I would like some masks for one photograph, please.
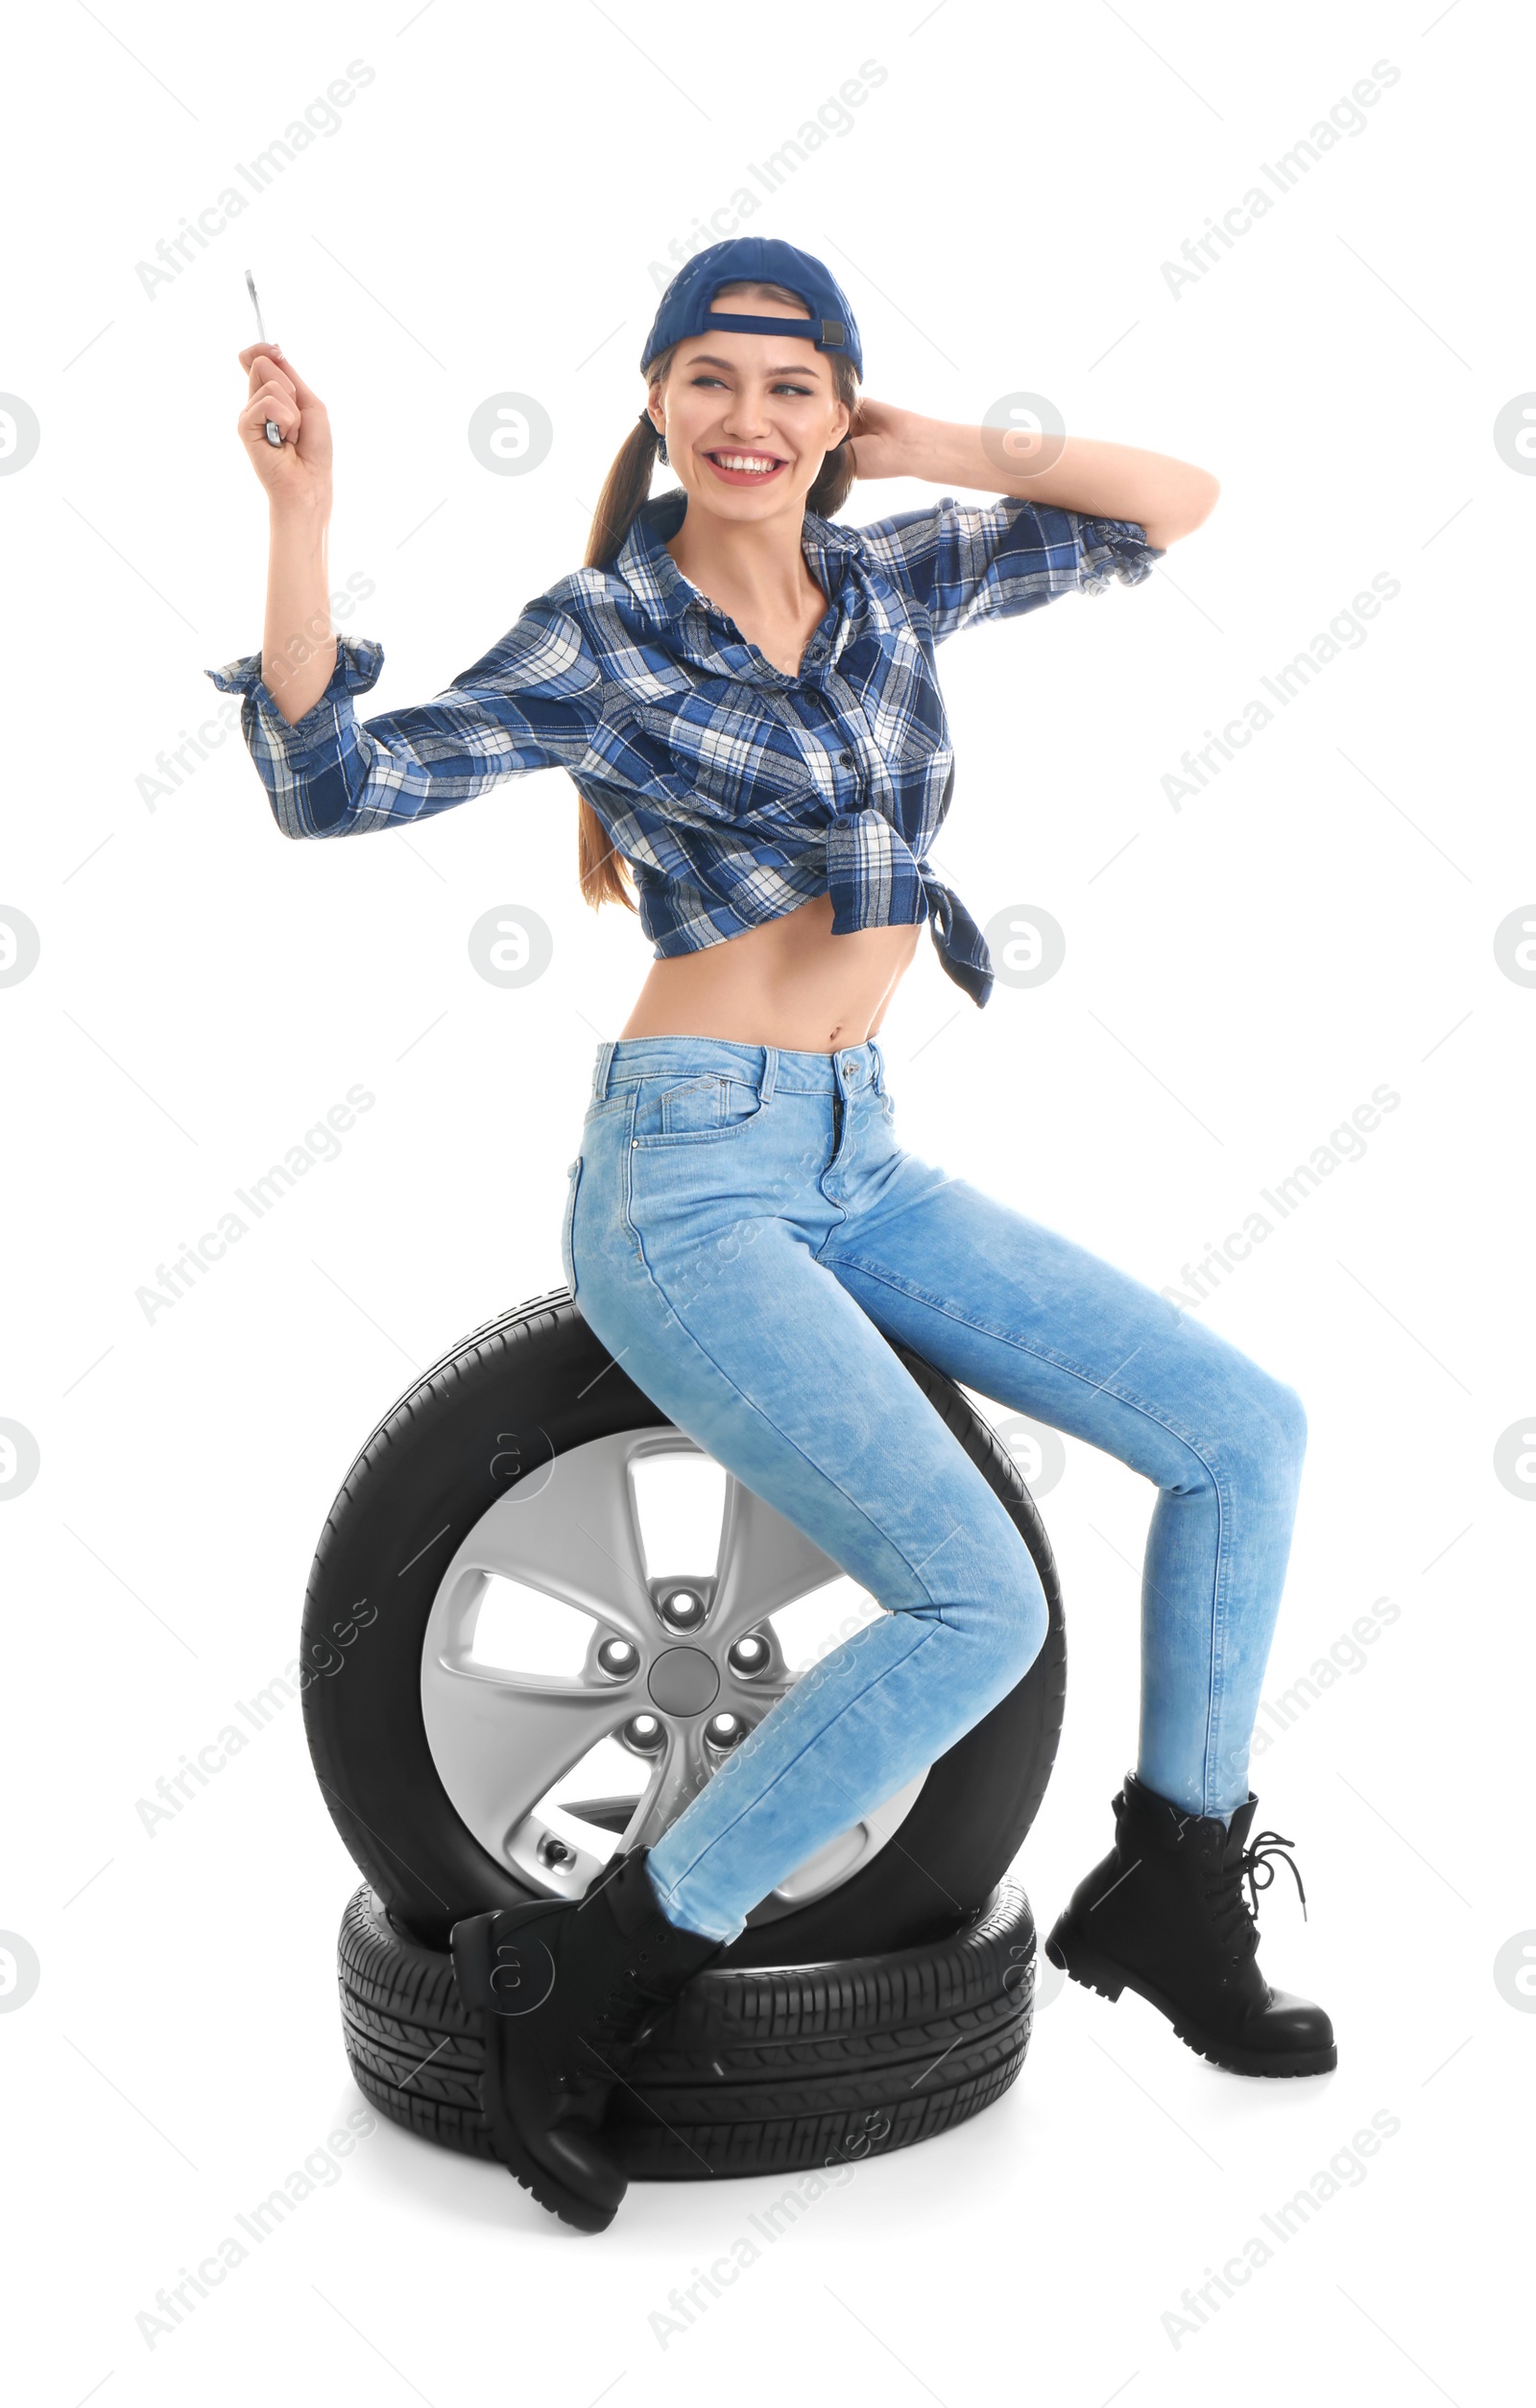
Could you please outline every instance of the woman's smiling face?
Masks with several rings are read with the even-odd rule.
[[[754,521],[790,511],[799,517],[827,453],[837,445],[851,425],[849,407],[838,398],[829,359],[806,340],[709,329],[678,345],[665,382],[650,395],[651,416],[665,435],[670,464],[692,502],[732,520]],[[805,308],[757,295],[735,297],[723,287],[710,307],[741,314],[805,321]]]

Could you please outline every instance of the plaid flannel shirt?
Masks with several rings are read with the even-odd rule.
[[[793,676],[773,666],[679,569],[664,546],[684,513],[685,494],[670,489],[644,504],[613,565],[575,570],[527,605],[512,630],[432,703],[357,721],[352,699],[374,685],[384,656],[376,641],[342,638],[326,692],[290,727],[263,684],[259,653],[206,673],[220,689],[242,694],[242,728],[280,829],[293,839],[336,836],[420,821],[473,798],[506,777],[559,766],[576,781],[634,875],[641,924],[659,958],[703,949],[830,893],[833,932],[927,919],[945,971],[981,1006],[995,978],[980,928],[926,858],[950,799],[955,766],[934,664],[934,646],[976,621],[1020,615],[1065,593],[1141,582],[1162,554],[1135,522],[1096,518],[1007,496],[983,507],[940,502],[854,529],[804,513],[802,549],[828,606]]]

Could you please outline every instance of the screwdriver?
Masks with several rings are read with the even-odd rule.
[[[255,313],[259,339],[264,345],[266,340],[259,302],[251,268],[245,269],[245,277]],[[264,421],[264,431],[267,441],[276,447],[281,447],[283,439],[276,423],[269,418]]]

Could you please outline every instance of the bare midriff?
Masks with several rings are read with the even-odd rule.
[[[687,1035],[824,1053],[861,1043],[877,1033],[887,1006],[916,953],[923,923],[874,927],[832,935],[832,898],[825,894],[772,920],[701,950],[654,962],[620,1037]]]

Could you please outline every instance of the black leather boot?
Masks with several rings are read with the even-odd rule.
[[[467,1918],[454,1924],[449,1942],[461,1999],[479,2015],[486,2040],[481,2098],[498,2158],[540,2204],[583,2231],[600,2231],[611,2223],[628,2184],[599,2131],[615,2080],[624,2077],[646,2030],[692,1975],[722,1953],[723,1943],[679,1928],[664,1917],[645,1871],[645,1849],[615,1859],[583,1899],[540,1901]]]
[[[1220,1818],[1194,1816],[1157,1795],[1130,1774],[1114,1801],[1116,1847],[1079,1884],[1046,1940],[1046,1954],[1074,1979],[1115,2001],[1127,1987],[1166,2015],[1185,2043],[1225,2069],[1247,2075],[1288,2076],[1331,2071],[1338,2061],[1331,2020],[1322,2007],[1269,1987],[1257,1967],[1257,1894],[1272,1882],[1274,1857],[1287,1862],[1306,1899],[1287,1841],[1268,1830],[1247,1845],[1258,1800],[1252,1792],[1225,1828]]]

